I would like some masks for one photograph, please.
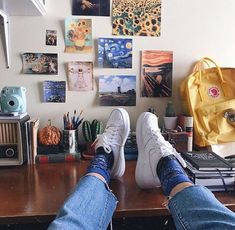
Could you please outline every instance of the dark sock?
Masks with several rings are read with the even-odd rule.
[[[112,168],[114,161],[114,157],[112,152],[110,153],[106,153],[104,149],[102,148],[104,147],[99,147],[96,151],[96,155],[104,155],[106,159],[107,163],[108,166],[106,166],[110,169]]]
[[[104,177],[104,178],[108,184],[110,180],[110,171],[113,165],[114,159],[113,153],[106,153],[104,149],[101,147],[99,147],[96,152],[96,154],[92,160],[90,165],[88,168],[86,173],[97,173]]]
[[[177,160],[174,155],[170,155],[161,159],[158,164],[156,169],[162,186],[163,192],[166,196],[169,196],[170,193],[173,188],[178,184],[184,182],[192,182],[188,177],[180,164]]]

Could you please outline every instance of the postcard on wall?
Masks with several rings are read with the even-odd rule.
[[[57,44],[57,31],[55,30],[46,30],[46,45],[51,46],[56,46]]]
[[[128,39],[110,38],[99,38],[98,41],[98,66],[102,68],[132,68],[132,39]]]
[[[103,76],[99,76],[99,101],[101,106],[136,106],[136,76],[132,75],[107,75]]]
[[[66,98],[66,82],[64,81],[44,81],[43,84],[43,102],[58,103],[64,103]]]
[[[92,51],[92,23],[91,19],[83,19],[72,17],[65,19],[65,52],[78,53],[88,53]]]
[[[50,74],[48,75],[54,74],[58,74],[58,55],[55,53],[24,53],[22,54],[23,62],[23,73],[26,74]]]
[[[160,36],[161,24],[161,0],[147,0],[149,1],[143,0],[134,1],[118,0],[113,0],[112,19],[113,26],[112,35],[120,35],[133,36],[131,35],[140,36]]]
[[[171,51],[162,51],[151,50],[147,51],[142,51],[142,57],[141,62],[142,60],[141,69],[141,83],[140,81],[141,89],[141,96],[144,97],[171,97],[172,95],[172,79],[173,57],[173,52]]]
[[[82,15],[99,16],[110,16],[110,0],[73,0],[72,13],[72,15]]]
[[[93,63],[91,62],[82,62],[79,61],[75,62],[69,62],[68,65],[68,90],[73,91],[91,91],[93,88]]]

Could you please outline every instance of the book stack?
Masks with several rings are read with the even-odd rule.
[[[35,160],[36,164],[54,163],[62,163],[71,162],[80,161],[81,156],[79,155],[81,154],[75,154],[63,153],[60,153],[56,154],[49,154],[45,155],[41,154],[36,155]]]
[[[196,151],[198,152],[191,152],[181,153],[182,157],[185,159],[187,166],[186,170],[190,179],[196,184],[202,185],[206,187],[212,191],[230,191],[235,189],[234,182],[235,171],[232,164],[227,161],[215,153],[206,151],[207,152]]]
[[[131,131],[129,134],[124,147],[124,152],[125,160],[136,160],[138,155],[138,150],[136,140],[136,133]]]
[[[81,153],[79,152],[75,154],[71,154],[66,152],[65,153],[62,145],[41,145],[39,144],[37,148],[37,154],[35,157],[35,162],[36,164],[55,163],[67,163],[71,162],[80,161],[81,155]],[[80,146],[79,149],[80,151]]]

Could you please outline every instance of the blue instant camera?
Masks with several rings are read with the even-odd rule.
[[[23,87],[4,87],[1,92],[0,97],[1,114],[2,113],[14,113],[16,112],[20,114],[25,113],[26,113],[26,89]]]

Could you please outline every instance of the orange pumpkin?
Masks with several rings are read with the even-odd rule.
[[[61,134],[60,130],[56,127],[50,124],[48,125],[40,130],[39,129],[38,138],[40,143],[44,145],[55,145],[59,144],[59,143],[61,139]]]

